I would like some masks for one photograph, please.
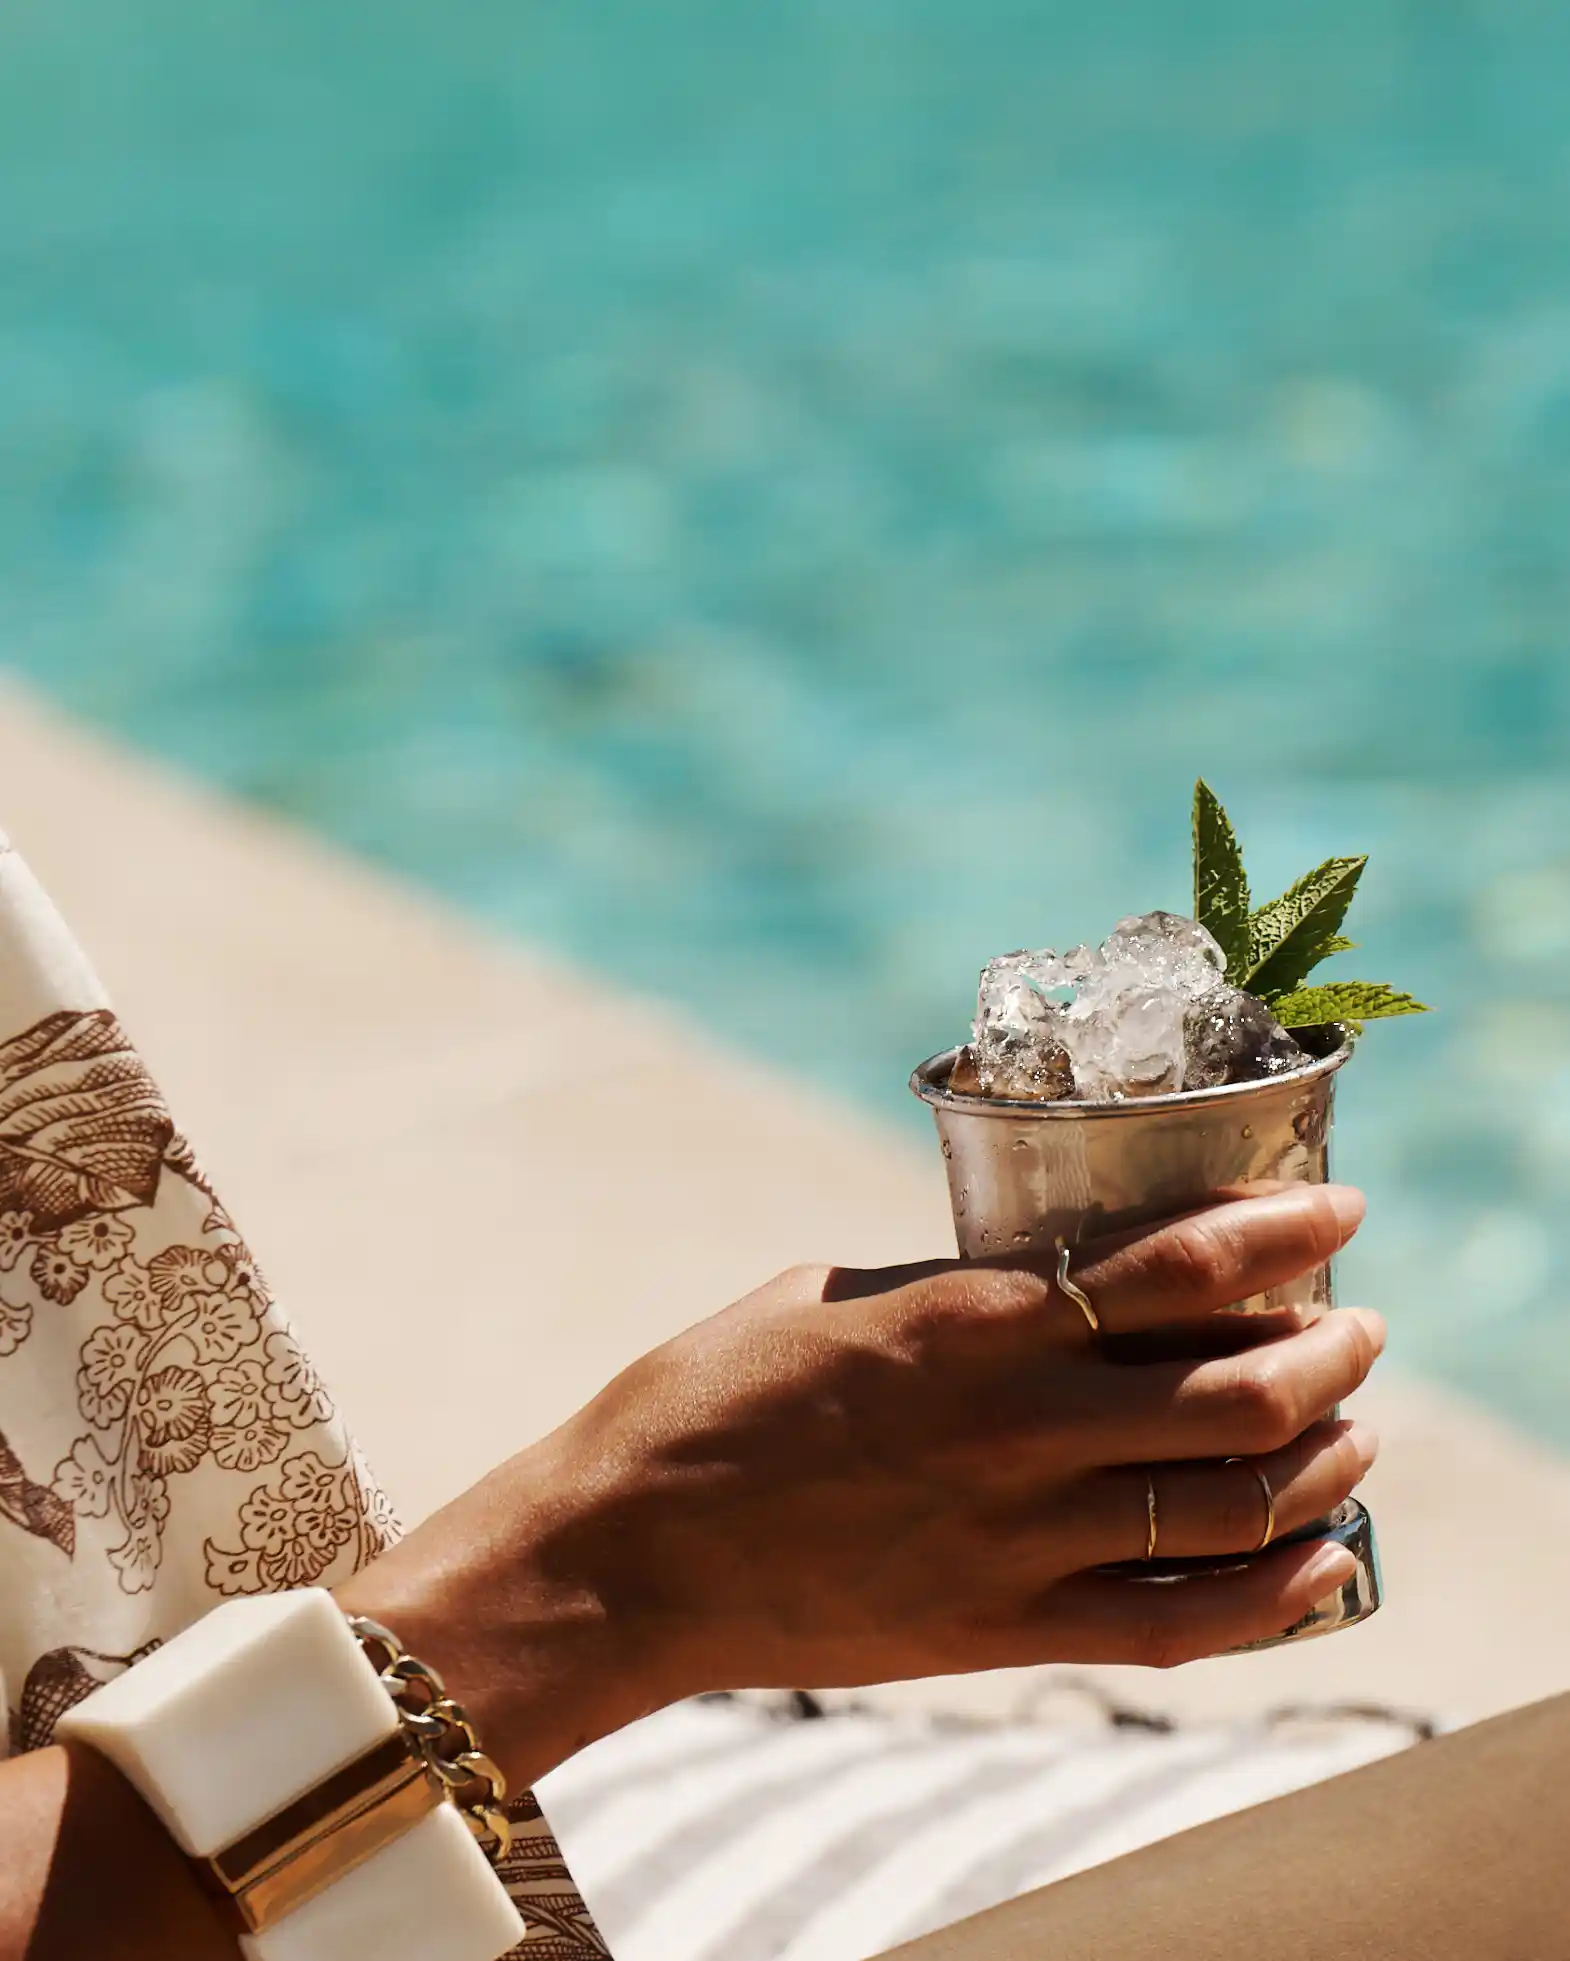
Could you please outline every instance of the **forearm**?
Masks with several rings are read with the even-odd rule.
[[[384,1623],[408,1651],[438,1670],[516,1792],[588,1744],[697,1687],[670,1664],[636,1605],[616,1582],[624,1563],[598,1523],[601,1508],[585,1490],[594,1474],[570,1427],[506,1464],[334,1592],[342,1610]]]
[[[684,1683],[665,1686],[622,1603],[608,1600],[599,1560],[579,1563],[575,1551],[583,1535],[582,1470],[562,1441],[549,1439],[502,1474],[485,1481],[336,1592],[342,1609],[382,1621],[416,1654],[440,1671],[517,1791],[583,1746],[683,1691]],[[236,1933],[160,1821],[106,1759],[74,1742],[0,1763],[0,1961],[235,1961]]]
[[[0,1961],[207,1961],[236,1961],[237,1941],[190,1865],[151,1811],[108,1762],[82,1746],[49,1748],[0,1764]]]

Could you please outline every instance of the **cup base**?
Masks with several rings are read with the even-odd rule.
[[[1226,1651],[1229,1655],[1256,1652],[1331,1633],[1359,1624],[1377,1612],[1383,1600],[1373,1520],[1359,1500],[1348,1498],[1327,1519],[1292,1536],[1297,1539],[1342,1545],[1352,1552],[1358,1565],[1342,1586],[1316,1603],[1295,1625],[1283,1631]],[[1196,1574],[1232,1570],[1257,1554],[1241,1558],[1220,1560],[1191,1559],[1125,1563],[1105,1569],[1145,1585],[1177,1584]]]
[[[1341,1587],[1315,1604],[1299,1622],[1281,1633],[1245,1644],[1229,1652],[1246,1653],[1268,1649],[1346,1629],[1370,1618],[1381,1606],[1382,1594],[1377,1548],[1372,1519],[1362,1503],[1349,1498],[1331,1516],[1330,1527],[1317,1535],[1321,1541],[1342,1545],[1352,1552],[1358,1564]]]

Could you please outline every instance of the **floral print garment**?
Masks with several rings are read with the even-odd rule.
[[[76,943],[16,851],[0,836],[0,1678],[8,1690],[10,1748],[42,1747],[65,1709],[228,1596],[339,1582],[393,1540],[397,1522],[239,1232],[212,1189]],[[530,1924],[529,1961],[576,1961],[606,1952],[531,1794],[512,1805],[520,1836],[504,1873]]]

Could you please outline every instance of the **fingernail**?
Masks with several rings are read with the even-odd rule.
[[[1377,1354],[1382,1354],[1387,1343],[1388,1329],[1385,1319],[1377,1310],[1361,1307],[1341,1310],[1355,1315],[1371,1341]]]
[[[1370,1424],[1358,1419],[1350,1424],[1346,1434],[1357,1455],[1361,1473],[1366,1473],[1377,1457],[1379,1446],[1378,1434]]]
[[[1304,1568],[1300,1577],[1305,1585],[1313,1588],[1315,1600],[1325,1597],[1345,1583],[1356,1571],[1357,1563],[1353,1555],[1344,1547],[1332,1543],[1321,1546]]]
[[[1332,1185],[1325,1188],[1327,1196],[1335,1213],[1338,1223],[1349,1237],[1361,1225],[1366,1213],[1366,1201],[1363,1194],[1355,1188],[1342,1185]]]

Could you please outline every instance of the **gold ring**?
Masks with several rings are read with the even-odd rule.
[[[1256,1554],[1264,1551],[1271,1543],[1275,1534],[1276,1520],[1275,1498],[1269,1481],[1265,1473],[1257,1464],[1242,1458],[1230,1458],[1225,1462],[1243,1464],[1252,1472],[1258,1483],[1265,1502],[1265,1519],[1263,1533],[1258,1543],[1252,1550]]]
[[[1153,1472],[1147,1468],[1145,1475],[1147,1490],[1147,1538],[1144,1558],[1147,1562],[1155,1558],[1158,1535],[1158,1510],[1156,1489]]]
[[[1060,1236],[1056,1241],[1058,1259],[1056,1279],[1059,1290],[1079,1307],[1092,1334],[1100,1334],[1100,1324],[1096,1311],[1086,1294],[1070,1277],[1069,1270],[1071,1254],[1066,1241]]]

